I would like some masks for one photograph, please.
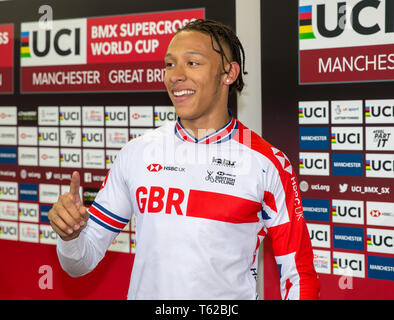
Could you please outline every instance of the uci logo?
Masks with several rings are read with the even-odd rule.
[[[377,0],[362,0],[354,4],[354,5],[344,1],[336,3],[336,11],[337,23],[335,27],[333,28],[327,23],[326,18],[332,11],[327,8],[329,6],[334,6],[333,1],[326,1],[326,4],[320,4],[316,5],[316,20],[318,33],[323,37],[328,38],[332,38],[340,36],[345,30],[350,28],[360,35],[372,35],[382,31],[385,33],[390,33],[394,32],[394,0],[387,0],[383,1]],[[378,11],[382,11],[382,14],[376,14],[377,17],[382,17],[381,21],[367,21]]]
[[[43,57],[47,56],[50,52],[52,50],[58,55],[62,57],[72,55],[78,56],[81,52],[80,46],[81,42],[81,32],[80,28],[63,28],[56,31],[52,30],[38,31],[32,31],[32,53],[37,57]]]

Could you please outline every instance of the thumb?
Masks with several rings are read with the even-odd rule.
[[[80,196],[79,189],[80,191],[80,176],[78,172],[76,171],[74,171],[72,175],[70,186],[70,192],[73,198],[74,202],[77,206],[81,205],[82,203]]]

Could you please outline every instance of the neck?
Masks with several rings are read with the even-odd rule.
[[[231,118],[226,107],[226,109],[216,113],[194,119],[180,119],[181,123],[185,129],[192,133],[195,138],[200,139],[216,131],[224,126],[229,122]]]

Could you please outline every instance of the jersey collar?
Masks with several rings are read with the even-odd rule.
[[[175,126],[175,135],[180,139],[184,141],[201,144],[220,143],[230,140],[235,134],[238,128],[238,122],[232,115],[230,109],[229,111],[230,119],[228,123],[221,128],[214,132],[200,139],[195,138],[193,135],[184,128],[180,121],[180,119],[178,116]]]

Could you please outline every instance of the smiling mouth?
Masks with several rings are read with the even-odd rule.
[[[185,97],[193,95],[196,92],[193,90],[186,89],[188,90],[173,90],[172,93],[175,97],[179,98],[181,97]]]

